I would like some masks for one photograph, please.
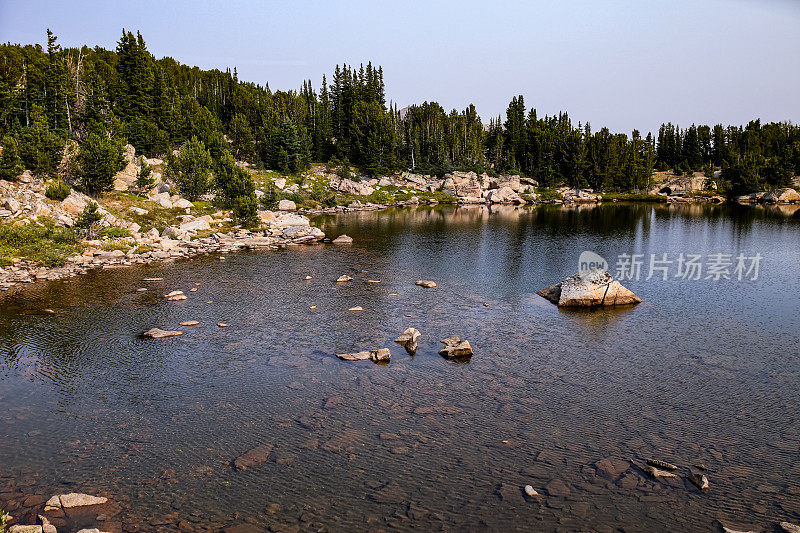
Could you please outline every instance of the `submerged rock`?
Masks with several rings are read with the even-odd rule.
[[[646,461],[648,465],[656,467],[660,469],[669,471],[673,471],[678,469],[678,467],[672,464],[659,460],[650,458]]]
[[[428,280],[419,280],[415,282],[415,285],[426,288],[434,288],[438,286],[435,282]]]
[[[182,335],[183,333],[180,331],[176,331],[162,330],[158,328],[153,328],[143,333],[145,337],[155,338],[154,339],[164,338]]]
[[[175,301],[186,300],[187,298],[183,292],[183,291],[179,290],[175,290],[165,295],[165,299],[169,301]]]
[[[687,477],[698,489],[704,492],[709,489],[709,482],[708,477],[704,475],[699,473],[691,472]]]
[[[353,242],[353,238],[347,235],[343,234],[335,238],[332,242],[332,243],[337,244],[352,244]]]
[[[560,307],[589,307],[630,305],[641,303],[641,299],[614,279],[611,274],[601,268],[579,272],[558,283],[536,293]]]
[[[357,353],[340,354],[336,354],[337,357],[343,360],[350,361],[356,361],[369,360],[376,362],[389,361],[391,356],[389,349],[383,348],[378,350],[355,352]]]
[[[235,459],[234,459],[233,464],[234,468],[240,471],[266,462],[274,447],[272,444],[264,444],[249,450]]]
[[[531,485],[527,485],[524,487],[524,491],[527,496],[532,497],[538,496],[539,494]]]
[[[417,342],[421,334],[418,330],[412,327],[413,328],[408,328],[393,341],[404,347],[410,355],[414,355],[416,352],[418,347]]]
[[[98,497],[80,493],[70,493],[51,497],[45,504],[45,511],[61,509],[71,509],[71,508],[106,504],[109,498],[103,497]]]
[[[650,465],[645,464],[645,465],[638,466],[644,473],[653,478],[676,478],[678,477],[675,473],[660,469]]]
[[[447,358],[453,358],[468,357],[472,355],[473,353],[470,343],[466,340],[462,340],[457,336],[453,336],[441,341],[446,346],[440,350],[439,354]]]

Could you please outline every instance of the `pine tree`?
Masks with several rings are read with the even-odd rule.
[[[2,153],[0,153],[0,179],[10,180],[20,175],[23,170],[22,161],[19,155],[16,141],[11,135],[7,135],[3,137],[2,146]]]

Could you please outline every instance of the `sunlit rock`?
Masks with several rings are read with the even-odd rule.
[[[536,293],[560,307],[593,307],[631,305],[640,303],[641,299],[614,279],[607,271],[600,269],[581,271],[567,278],[562,282],[542,290]]]

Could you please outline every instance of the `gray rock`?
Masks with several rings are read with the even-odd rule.
[[[417,342],[421,334],[418,330],[412,327],[413,328],[408,328],[393,341],[404,347],[410,355],[414,355],[416,352],[418,347]]]
[[[2,206],[6,209],[14,213],[18,212],[21,208],[21,204],[13,198],[5,198],[2,203]]]
[[[536,293],[560,307],[590,307],[609,306],[632,305],[640,303],[641,299],[614,279],[607,271],[600,269],[593,269],[580,272],[567,278],[562,282],[542,290]]]
[[[660,469],[669,471],[673,471],[678,469],[678,467],[672,464],[659,460],[650,458],[646,461],[648,465],[656,467]]]
[[[470,343],[466,340],[462,340],[457,336],[453,336],[441,341],[446,346],[440,350],[439,354],[447,358],[456,358],[469,357],[473,355],[473,352]]]
[[[174,331],[162,330],[158,328],[153,328],[143,333],[144,336],[156,339],[165,338],[181,335],[184,333],[178,331]]]
[[[9,533],[43,533],[43,527],[40,525],[12,525],[8,530]]]
[[[691,472],[687,477],[698,489],[704,492],[709,489],[709,481],[706,475],[699,473]]]
[[[292,201],[287,199],[284,199],[279,201],[278,208],[281,211],[293,211],[297,209],[295,202]]]
[[[389,361],[391,356],[389,349],[383,348],[378,350],[355,352],[357,353],[337,354],[337,357],[343,360],[350,361],[355,361],[370,360],[374,362],[382,362]]]
[[[332,242],[335,244],[352,244],[353,242],[353,238],[347,235],[343,234],[334,239]]]

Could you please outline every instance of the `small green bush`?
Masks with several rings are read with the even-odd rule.
[[[544,201],[553,200],[563,200],[563,196],[558,190],[547,188],[541,187],[535,190],[540,200]]]
[[[71,193],[71,188],[59,178],[50,182],[47,186],[45,192],[45,196],[50,199],[58,201],[62,201]]]
[[[105,251],[109,251],[120,250],[126,253],[132,248],[132,245],[128,242],[116,239],[102,242],[101,248]]]
[[[110,227],[105,227],[99,230],[98,235],[101,238],[106,238],[110,239],[130,237],[132,236],[131,232],[126,228],[114,226],[108,226]]]
[[[62,244],[75,244],[79,243],[81,239],[79,234],[70,228],[55,228],[52,232],[52,239],[55,243]]]

